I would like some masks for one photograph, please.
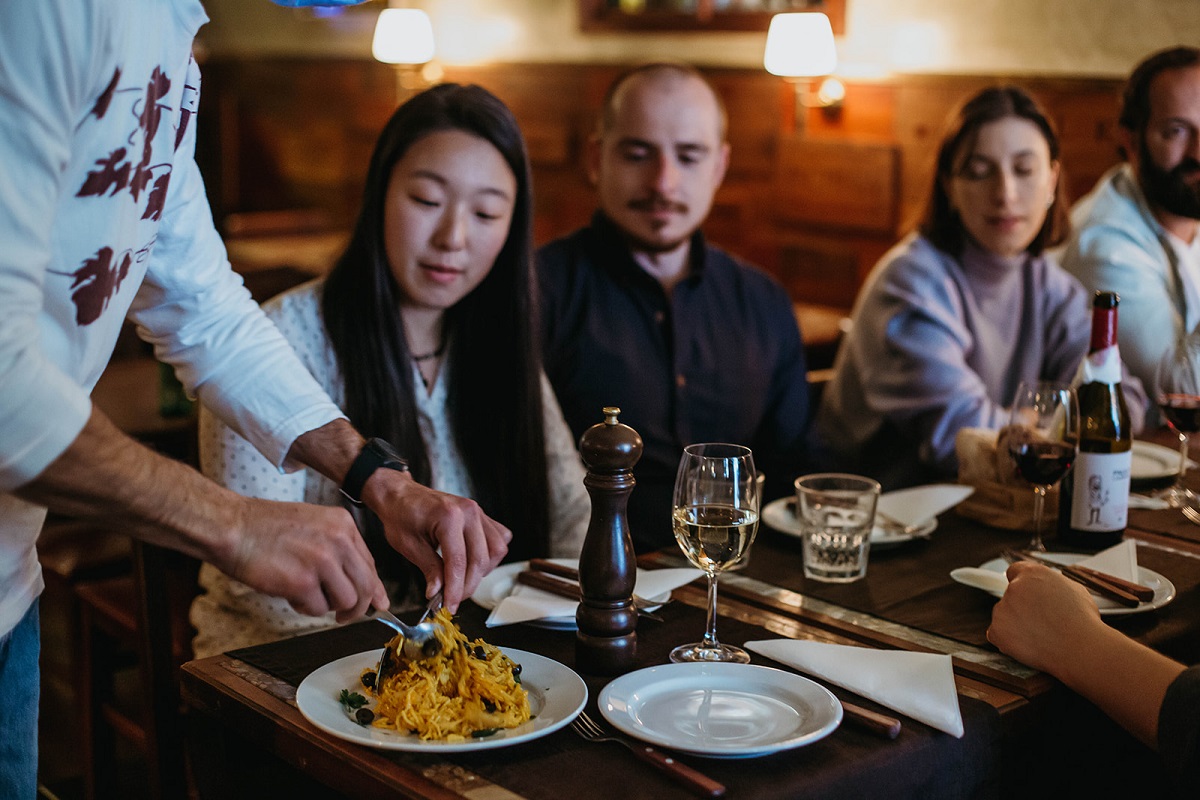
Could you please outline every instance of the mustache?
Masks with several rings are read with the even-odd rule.
[[[680,213],[685,213],[689,210],[686,204],[676,202],[658,194],[653,194],[648,196],[630,201],[628,207],[634,210],[646,212],[655,211],[674,211]]]
[[[1170,171],[1172,176],[1185,178],[1189,178],[1200,172],[1200,160],[1190,157],[1186,157]]]

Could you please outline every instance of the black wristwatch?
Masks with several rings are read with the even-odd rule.
[[[409,471],[408,463],[395,449],[390,443],[378,438],[371,438],[366,443],[350,467],[341,486],[341,492],[352,502],[357,505],[362,505],[361,495],[366,482],[377,469],[384,468],[405,472]]]

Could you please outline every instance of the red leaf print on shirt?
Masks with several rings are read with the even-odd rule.
[[[110,82],[98,98],[91,111],[98,119],[103,117],[109,107],[121,75],[121,68],[117,67]]]
[[[111,247],[101,247],[93,258],[85,260],[82,266],[72,274],[72,300],[76,307],[76,322],[80,325],[88,325],[96,321],[107,306],[113,295],[118,291],[132,264],[132,255],[127,251],[118,265],[112,265],[113,251]]]
[[[126,150],[122,147],[111,152],[107,158],[94,161],[102,169],[90,171],[83,185],[75,196],[81,197],[92,195],[102,195],[111,188],[114,195],[128,184],[131,166],[128,162],[120,163],[126,154]]]
[[[147,201],[147,206],[140,219],[151,219],[156,221],[160,219],[164,204],[170,177],[170,171],[159,176],[155,181]]]
[[[138,118],[139,126],[145,131],[147,142],[152,140],[157,131],[161,118],[162,110],[158,104],[159,100],[167,94],[170,89],[171,81],[160,69],[156,67],[146,88],[146,92],[142,111]]]

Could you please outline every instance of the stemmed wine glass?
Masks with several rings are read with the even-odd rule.
[[[1027,548],[1031,551],[1045,551],[1041,536],[1044,502],[1047,490],[1059,482],[1071,466],[1078,452],[1079,424],[1078,401],[1074,390],[1065,384],[1052,382],[1021,382],[1011,409],[1009,450],[1022,477],[1034,486],[1034,534]]]
[[[1200,429],[1200,379],[1197,374],[1197,365],[1200,361],[1200,342],[1189,335],[1180,346],[1165,356],[1160,366],[1157,384],[1157,402],[1170,426],[1177,434],[1180,444],[1180,464],[1174,485],[1157,495],[1173,508],[1181,508],[1196,504],[1197,495],[1184,485],[1188,462],[1189,435]]]
[[[716,636],[717,590],[719,573],[737,562],[750,547],[758,526],[758,484],[751,450],[738,444],[706,443],[686,446],[678,469],[673,498],[673,531],[678,544],[689,561],[708,575],[708,604],[707,627],[702,641],[677,647],[669,654],[672,662],[749,662],[749,655],[741,648],[719,643]]]

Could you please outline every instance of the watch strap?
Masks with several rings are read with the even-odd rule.
[[[362,492],[367,481],[376,470],[383,468],[404,472],[409,470],[407,461],[387,441],[377,438],[371,438],[366,443],[348,470],[341,487],[342,493],[355,504],[362,505]]]

